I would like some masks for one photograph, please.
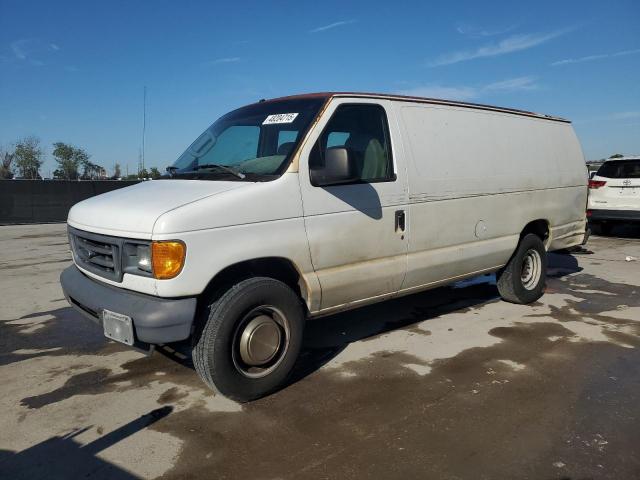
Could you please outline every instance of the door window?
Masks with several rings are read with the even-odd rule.
[[[330,149],[345,149],[353,165],[353,179],[348,183],[366,183],[390,181],[395,181],[393,169],[389,133],[385,111],[382,106],[373,104],[345,104],[337,108],[311,152],[309,163],[310,169],[320,170],[324,168],[326,152]],[[330,179],[326,179],[324,185],[331,184]]]

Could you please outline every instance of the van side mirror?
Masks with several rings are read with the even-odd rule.
[[[331,147],[325,150],[324,166],[319,168],[313,168],[310,170],[311,182],[314,186],[324,186],[335,185],[353,182],[359,180],[356,171],[355,160],[347,148],[343,147]]]

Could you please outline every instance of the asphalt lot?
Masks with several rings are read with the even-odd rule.
[[[123,479],[146,478],[275,478],[566,479],[640,479],[640,228],[613,231],[617,238],[592,237],[588,245],[593,254],[551,255],[547,293],[532,306],[518,306],[499,301],[492,275],[308,323],[305,348],[293,385],[267,398],[243,406],[214,395],[203,387],[182,350],[165,349],[148,357],[105,339],[99,329],[74,312],[63,298],[57,276],[70,262],[64,225],[0,226],[0,478],[94,478]]]

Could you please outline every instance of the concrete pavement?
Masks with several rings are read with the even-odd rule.
[[[491,275],[307,323],[305,349],[292,384],[279,393],[242,406],[207,391],[194,372],[185,345],[164,349],[148,357],[105,339],[100,330],[72,310],[64,300],[57,278],[70,261],[64,225],[0,226],[0,478],[265,478],[314,478],[527,479],[577,478],[630,479],[640,475],[640,229],[620,229],[616,238],[592,237],[588,247],[594,254],[551,255],[547,293],[535,305],[519,306],[500,301]]]

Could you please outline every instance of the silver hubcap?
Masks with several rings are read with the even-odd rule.
[[[248,377],[256,378],[268,375],[278,366],[284,357],[288,348],[289,340],[289,327],[285,316],[281,311],[271,306],[261,306],[248,313],[239,324],[234,337],[233,360],[238,371]]]
[[[274,357],[278,350],[281,336],[280,329],[274,320],[266,315],[261,315],[251,320],[242,333],[240,340],[240,354],[244,363],[251,366],[257,366],[265,364]]]
[[[526,252],[524,257],[521,276],[522,283],[525,289],[532,290],[538,285],[542,270],[542,260],[538,250],[531,249]]]

